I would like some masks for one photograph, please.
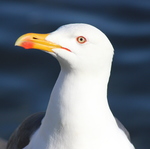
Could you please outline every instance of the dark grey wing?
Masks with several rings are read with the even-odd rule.
[[[37,113],[30,116],[24,120],[21,124],[14,132],[11,136],[9,140],[7,145],[7,149],[21,149],[28,145],[29,144],[31,135],[38,129],[41,124],[41,122],[44,116],[45,116],[45,112],[39,112],[41,113]]]
[[[130,140],[130,134],[129,133],[122,123],[116,118],[115,117],[116,121],[116,122],[119,128],[124,131],[124,132],[129,140]]]

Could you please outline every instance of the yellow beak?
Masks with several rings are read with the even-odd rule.
[[[49,41],[46,41],[45,38],[50,34],[40,34],[32,33],[28,33],[26,34],[25,34],[19,37],[16,42],[15,45],[16,46],[20,46],[26,49],[39,49],[44,51],[53,52],[52,48],[53,49],[58,48],[62,48],[61,46],[56,44]]]

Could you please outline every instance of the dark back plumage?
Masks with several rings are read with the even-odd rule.
[[[7,149],[21,149],[28,145],[29,141],[30,143],[30,138],[33,133],[40,127],[41,123],[42,120],[45,115],[45,112],[41,112],[34,114],[25,119],[21,124],[14,132],[11,136],[9,140],[7,145]]]

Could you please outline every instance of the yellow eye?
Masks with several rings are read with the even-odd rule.
[[[87,41],[85,37],[81,36],[77,37],[77,42],[81,44],[85,43]]]

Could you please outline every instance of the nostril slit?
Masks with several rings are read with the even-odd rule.
[[[35,38],[35,40],[39,38],[33,37],[34,40]]]

